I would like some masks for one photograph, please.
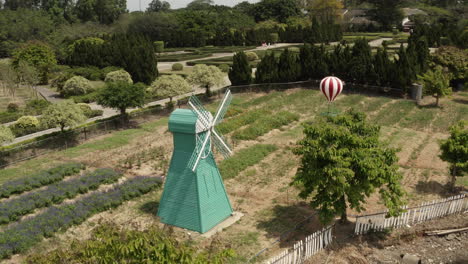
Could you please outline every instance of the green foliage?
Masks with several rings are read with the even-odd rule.
[[[182,71],[184,67],[181,63],[173,63],[171,67],[172,71]]]
[[[450,136],[448,139],[441,141],[440,147],[442,152],[440,156],[441,159],[449,163],[452,177],[451,184],[453,188],[455,185],[457,175],[458,176],[463,176],[464,173],[468,173],[468,122],[464,120],[451,127],[450,128]]]
[[[191,246],[185,242],[180,242],[176,239],[171,234],[155,225],[150,227],[143,231],[139,231],[125,228],[120,229],[111,223],[106,223],[98,226],[94,229],[90,239],[82,241],[74,241],[71,248],[65,250],[61,249],[54,250],[46,254],[40,253],[34,254],[27,259],[26,263],[42,264],[62,262],[73,263],[91,263],[98,259],[103,263],[111,263],[115,262],[124,263],[168,263],[191,264],[216,264],[225,263],[234,256],[234,252],[230,249],[226,249],[209,253],[204,251],[198,252],[196,248]]]
[[[79,76],[74,76],[65,82],[63,88],[60,92],[63,96],[67,97],[75,95],[81,95],[86,94],[92,91],[93,88],[90,82],[90,81],[83,77]]]
[[[17,70],[21,62],[24,62],[36,68],[40,75],[40,84],[48,84],[49,73],[51,68],[57,63],[55,55],[51,48],[45,44],[38,42],[32,42],[16,50],[15,51],[13,57],[12,64]]]
[[[423,90],[424,94],[432,96],[436,98],[436,106],[439,106],[439,99],[445,96],[450,95],[452,91],[450,87],[450,76],[443,72],[443,68],[441,66],[437,66],[434,70],[430,70],[422,75],[417,76],[423,84]]]
[[[170,9],[170,5],[168,2],[159,0],[152,0],[149,4],[149,5],[146,11],[149,12],[164,12],[169,10]]]
[[[265,115],[261,116],[251,124],[247,127],[239,131],[234,132],[231,138],[238,140],[253,140],[271,131],[271,130],[280,128],[293,122],[299,120],[299,115],[297,114],[286,111],[281,111],[272,115]]]
[[[88,66],[90,67],[75,67],[70,69],[66,71],[66,73],[70,73],[74,75],[81,76],[89,80],[93,80],[94,81],[99,80],[103,80],[105,76],[103,72],[98,67],[92,66]]]
[[[155,51],[156,53],[160,53],[164,52],[164,41],[156,41],[152,44],[154,44]]]
[[[401,22],[403,18],[403,13],[400,7],[402,0],[370,0],[368,1],[374,5],[374,9],[370,10],[369,14],[373,19],[381,24],[384,30],[390,30],[394,26],[398,26]]]
[[[251,62],[252,61],[258,60],[259,59],[258,55],[254,52],[245,52],[246,58],[247,60]]]
[[[194,66],[192,71],[189,75],[187,79],[188,82],[193,85],[198,85],[202,87],[206,88],[206,92],[209,97],[211,95],[210,88],[216,85],[222,85],[225,83],[224,78],[224,74],[220,70],[220,69],[215,66],[209,66],[202,64]]]
[[[117,71],[110,72],[106,75],[105,80],[105,82],[126,82],[132,84],[133,84],[133,81],[129,73],[124,70],[119,70]]]
[[[122,115],[126,115],[126,109],[130,107],[142,107],[144,103],[145,91],[145,86],[140,83],[135,84],[131,84],[124,82],[112,82],[107,84],[105,88],[100,90],[97,99],[97,103],[105,107],[109,107],[119,109]]]
[[[465,80],[468,78],[468,49],[460,49],[455,47],[447,46],[443,46],[438,49],[432,58],[435,63],[440,66],[448,68],[454,79]]]
[[[270,52],[272,53],[267,53],[262,59],[260,63],[258,64],[256,73],[255,74],[255,82],[258,83],[273,83],[277,82],[279,78],[278,75],[278,61],[275,56],[274,53]]]
[[[311,198],[310,206],[318,210],[320,220],[324,223],[329,222],[337,215],[341,215],[342,220],[346,220],[346,208],[349,207],[359,212],[363,210],[366,198],[378,189],[384,204],[389,210],[389,214],[393,216],[398,215],[401,210],[402,200],[404,193],[400,185],[401,175],[398,171],[396,151],[379,141],[380,126],[367,123],[365,115],[351,110],[345,114],[335,117],[327,117],[323,120],[318,120],[311,124],[304,124],[304,130],[305,138],[299,141],[294,153],[301,157],[301,164],[291,184],[297,186],[300,191],[299,197],[305,199]]]
[[[221,64],[217,66],[223,73],[228,73],[230,69],[230,66],[227,64]]]
[[[0,145],[9,142],[11,142],[15,137],[13,133],[10,129],[11,128],[5,127],[7,126],[0,125]]]
[[[271,112],[264,109],[258,109],[255,111],[249,111],[246,113],[228,119],[223,122],[217,126],[217,128],[222,134],[226,134],[236,130],[242,127],[253,123],[257,120],[263,116],[271,115]],[[229,109],[228,112],[229,114]]]
[[[297,81],[301,73],[300,66],[300,64],[298,63],[296,54],[288,50],[290,49],[285,49],[283,53],[280,56],[278,64],[278,80],[281,82],[290,82]]]
[[[65,101],[50,105],[43,113],[40,122],[48,127],[60,127],[62,133],[66,127],[72,127],[84,122],[86,118],[83,112],[79,106],[70,101]]]
[[[10,112],[18,112],[19,110],[19,105],[16,103],[9,103],[7,107],[7,111]]]
[[[191,92],[192,88],[184,78],[178,75],[172,74],[174,75],[165,75],[158,78],[148,89],[151,93],[160,98],[165,98],[169,97],[171,103],[173,97],[187,93]]]
[[[56,88],[59,93],[63,91],[63,88],[66,82],[74,76],[72,73],[68,72],[60,72],[51,82],[51,87]]]
[[[70,45],[68,47],[66,52],[67,56],[67,62],[72,65],[77,65],[81,66],[92,65],[98,66],[102,64],[102,57],[100,53],[101,49],[102,49],[105,42],[103,39],[95,37],[85,37],[75,41]]]
[[[268,144],[257,144],[241,150],[237,152],[231,157],[227,159],[220,162],[219,169],[222,176],[225,180],[236,177],[239,173],[245,170],[245,169],[258,163],[271,153],[277,150],[277,146]]]
[[[12,131],[15,135],[17,137],[36,132],[40,125],[39,119],[34,116],[22,116],[17,120],[15,124],[14,124],[10,127]]]
[[[232,85],[246,85],[251,83],[252,81],[252,69],[247,61],[250,60],[247,55],[247,53],[245,53],[241,51],[241,52],[236,53],[233,58],[233,64],[228,73],[230,81],[231,81]],[[248,53],[253,54],[258,58],[258,57],[255,53],[251,52]]]
[[[83,112],[84,115],[88,118],[92,118],[97,116],[101,116],[103,114],[103,110],[92,110],[92,109],[89,104],[83,103],[77,103],[77,104]]]

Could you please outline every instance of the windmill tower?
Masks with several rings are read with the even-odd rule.
[[[231,149],[218,131],[214,127],[222,121],[232,98],[231,93],[228,89],[214,117],[204,108],[198,98],[193,95],[189,100],[190,109],[177,109],[171,115],[169,121],[169,130],[173,133],[174,143],[174,150],[164,187],[158,211],[158,215],[163,223],[203,233],[206,232],[231,215],[233,211],[231,206],[219,171],[215,162],[212,150],[214,146],[226,159],[231,153]]]

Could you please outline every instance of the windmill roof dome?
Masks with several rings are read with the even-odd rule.
[[[196,126],[198,118],[196,114],[191,110],[187,109],[176,109],[176,110],[172,112],[169,118],[169,131],[174,132],[191,134],[195,134],[196,132]]]

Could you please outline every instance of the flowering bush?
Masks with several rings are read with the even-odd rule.
[[[87,79],[83,77],[79,76],[75,76],[66,81],[61,92],[63,96],[83,95],[91,91],[92,87],[91,82]]]
[[[133,84],[133,81],[130,74],[127,71],[123,70],[120,70],[116,71],[110,72],[106,75],[105,80],[105,82],[126,82],[132,84]]]

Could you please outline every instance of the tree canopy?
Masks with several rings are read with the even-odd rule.
[[[144,105],[145,91],[145,87],[142,83],[133,84],[126,82],[110,82],[106,84],[106,87],[100,90],[97,100],[97,103],[105,107],[109,107],[114,108],[119,110],[122,116],[126,116],[126,109],[130,107],[141,107]]]
[[[224,75],[218,67],[214,66],[208,66],[204,64],[199,64],[194,66],[192,71],[187,78],[188,82],[193,85],[197,85],[206,88],[206,93],[209,97],[211,94],[210,88],[217,85],[222,85],[225,83],[224,79]]]
[[[172,74],[170,75],[164,75],[160,77],[155,81],[151,85],[147,90],[152,93],[156,96],[162,98],[170,98],[170,102],[172,102],[172,98],[176,96],[191,92],[193,90],[189,84],[183,77],[179,75]]]
[[[252,81],[252,68],[250,67],[246,53],[242,52],[239,52],[234,55],[233,60],[233,64],[230,70],[229,71],[229,78],[233,86],[234,85],[243,85],[250,84]]]
[[[447,139],[442,141],[440,146],[442,153],[440,156],[442,160],[450,163],[451,179],[450,183],[453,189],[455,186],[457,176],[461,176],[465,173],[468,173],[468,121],[464,120],[456,124],[450,128],[450,137]]]
[[[396,150],[379,141],[380,126],[367,123],[365,114],[350,110],[344,114],[334,117],[329,116],[310,124],[304,124],[304,130],[305,138],[299,141],[293,152],[301,157],[301,163],[292,182],[300,191],[299,196],[304,199],[311,199],[310,205],[318,211],[321,222],[329,222],[337,215],[341,215],[341,220],[346,220],[346,209],[349,207],[358,211],[362,211],[367,198],[378,189],[382,200],[389,210],[389,215],[396,215],[400,212],[404,193],[400,185],[401,175],[398,171]]]
[[[450,86],[450,76],[446,73],[444,73],[442,66],[437,66],[434,70],[430,70],[423,74],[418,76],[420,80],[423,84],[423,90],[425,95],[433,96],[436,100],[436,106],[439,106],[439,99],[443,97],[451,94],[452,90]]]
[[[64,101],[54,104],[50,105],[43,113],[41,117],[41,122],[49,127],[60,127],[62,133],[66,127],[72,127],[77,125],[85,121],[86,117],[80,107],[76,104],[70,101]]]
[[[36,42],[32,42],[16,50],[14,53],[12,64],[15,68],[19,67],[20,62],[25,62],[35,67],[40,75],[40,84],[47,84],[50,70],[57,63],[56,59],[55,54],[51,48],[44,43]]]

